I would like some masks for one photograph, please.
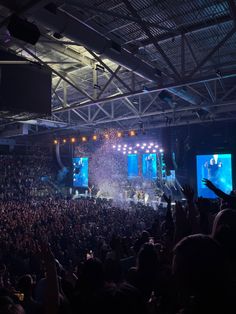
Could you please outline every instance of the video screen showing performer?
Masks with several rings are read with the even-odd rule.
[[[157,176],[157,163],[156,154],[143,154],[142,159],[142,167],[143,177],[150,180],[155,179]]]
[[[231,154],[215,154],[211,155],[197,155],[197,174],[198,192],[198,196],[209,198],[215,198],[215,194],[211,191],[205,187],[206,186],[202,183],[202,179],[205,178],[209,180],[220,189],[226,193],[230,193],[232,189],[232,173]]]
[[[88,159],[87,157],[83,157],[81,158],[73,158],[73,186],[76,187],[88,187]]]

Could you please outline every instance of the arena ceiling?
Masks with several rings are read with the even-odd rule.
[[[236,119],[236,0],[206,0],[102,0],[32,1],[1,1],[0,12],[0,46],[11,50],[15,53],[26,57],[30,60],[39,62],[53,71],[52,101],[52,115],[46,119],[26,121],[31,127],[31,132],[44,132],[48,130],[83,129],[93,129],[114,127],[124,129],[144,127],[149,128],[161,127],[167,125],[181,125],[202,122],[232,119]],[[10,37],[7,28],[8,18],[15,13],[40,27],[41,36],[35,47]]]

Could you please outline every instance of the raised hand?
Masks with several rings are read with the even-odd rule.
[[[182,188],[182,192],[186,198],[188,202],[189,201],[193,201],[194,195],[194,191],[191,186],[186,184],[186,186],[185,184]]]
[[[216,188],[216,186],[209,180],[205,178],[203,180],[202,178],[202,182],[211,190],[214,191]]]

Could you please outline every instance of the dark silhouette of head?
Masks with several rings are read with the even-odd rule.
[[[32,293],[33,280],[31,276],[32,275],[25,275],[21,277],[18,282],[18,287],[20,291],[26,295],[31,295]]]
[[[212,232],[212,236],[222,247],[225,251],[228,256],[231,260],[236,261],[236,240],[235,242],[236,236],[236,210],[230,209],[227,209],[220,211],[215,218],[213,225]]]
[[[158,255],[153,244],[149,243],[145,243],[140,250],[138,256],[137,264],[138,268],[139,271],[147,273],[145,272],[149,272],[148,273],[159,270],[158,269],[159,262],[158,258]]]
[[[178,288],[185,294],[189,296],[196,296],[202,298],[210,298],[210,294],[215,295],[222,292],[224,288],[226,279],[225,264],[225,259],[219,244],[210,237],[199,234],[186,237],[179,242],[174,249],[172,269]]]

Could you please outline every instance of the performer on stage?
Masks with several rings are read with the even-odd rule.
[[[88,187],[89,195],[90,199],[92,196],[92,192],[94,188],[94,185]]]

